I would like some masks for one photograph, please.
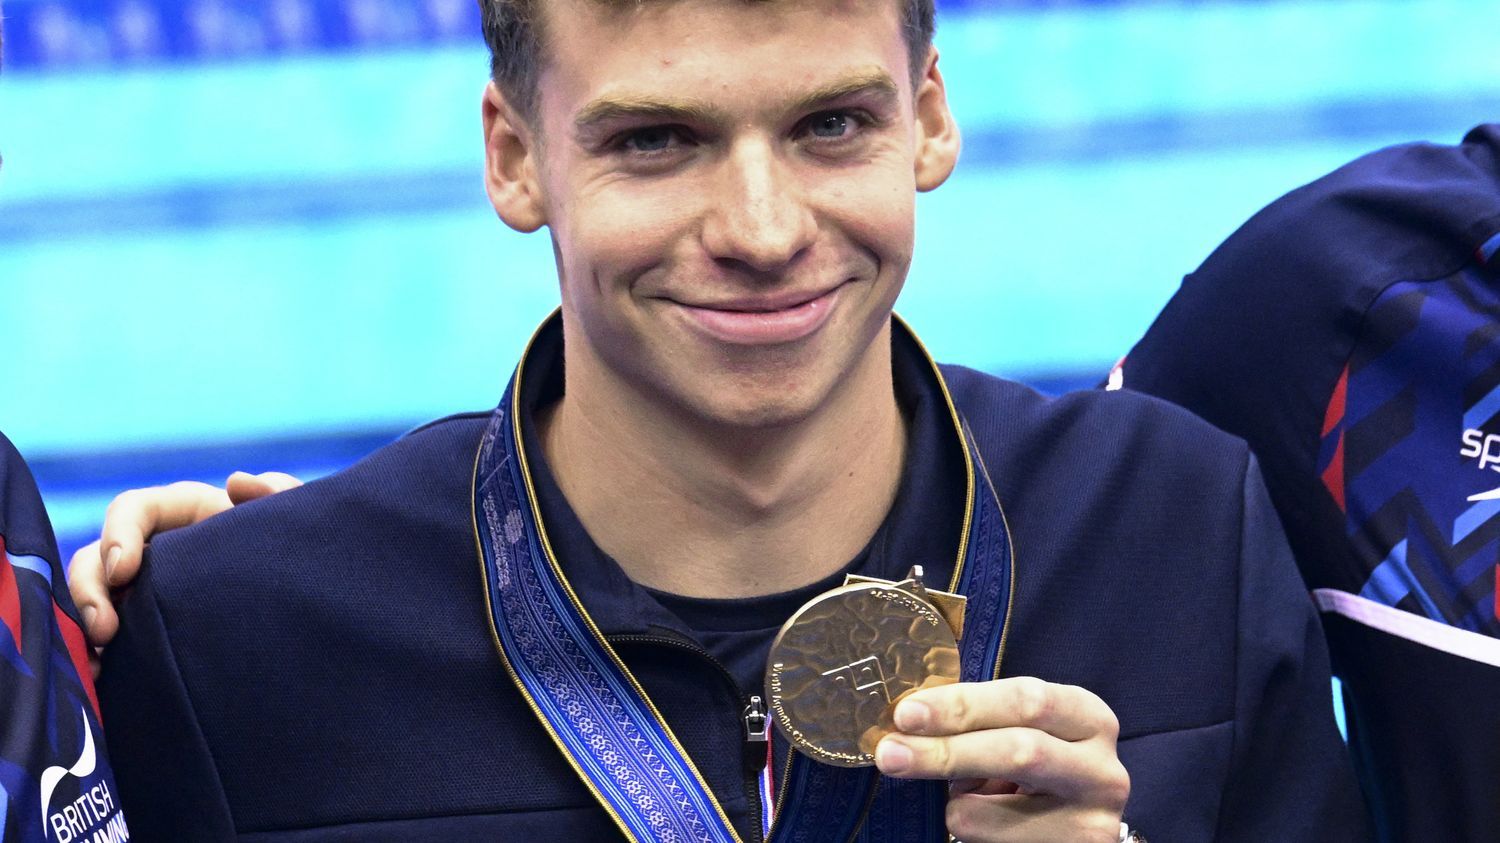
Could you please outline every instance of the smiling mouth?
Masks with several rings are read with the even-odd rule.
[[[825,292],[813,294],[796,294],[699,305],[674,302],[697,329],[718,341],[738,345],[766,345],[793,342],[807,337],[818,331],[827,321],[845,285],[841,284]]]

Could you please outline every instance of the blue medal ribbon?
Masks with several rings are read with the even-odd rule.
[[[740,843],[740,838],[703,778],[644,691],[589,616],[565,576],[549,544],[528,470],[517,409],[526,361],[525,354],[481,441],[474,474],[474,523],[497,647],[508,673],[566,759],[628,839],[642,843]],[[884,779],[872,768],[833,768],[792,752],[770,838],[775,843],[846,841],[947,841],[944,822],[947,783]],[[968,480],[966,525],[951,590],[966,595],[981,611],[970,611],[960,649],[963,681],[984,681],[996,676],[1013,583],[1013,561],[1004,518],[971,435],[963,425],[935,365],[932,370],[965,445]],[[897,336],[921,348],[904,324],[896,320]],[[556,324],[555,315],[538,332]]]

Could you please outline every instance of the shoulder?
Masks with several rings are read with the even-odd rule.
[[[419,520],[430,515],[426,510],[434,503],[446,502],[456,494],[467,497],[475,453],[489,416],[488,412],[450,416],[421,426],[343,470],[296,489],[238,508],[201,525],[205,532],[238,530],[257,521],[294,516],[302,522],[340,512],[352,515],[395,508]]]
[[[987,460],[992,458],[1007,466],[1053,463],[1061,467],[1108,464],[1118,459],[1149,459],[1160,464],[1207,467],[1212,470],[1244,462],[1249,451],[1241,440],[1216,428],[1181,407],[1148,395],[1123,391],[1083,390],[1056,396],[1046,396],[1026,386],[959,366],[941,367],[957,408],[966,420]]]
[[[376,564],[394,556],[461,541],[467,535],[469,491],[474,457],[489,414],[464,414],[425,424],[348,468],[295,489],[243,505],[194,526],[160,535],[152,541],[147,567],[159,599],[170,597],[178,586],[192,591],[209,582],[230,586],[243,575],[247,587],[259,591],[259,582],[278,569],[304,571],[311,564],[330,577],[363,563]]]
[[[1227,284],[1238,280],[1263,287],[1292,286],[1318,276],[1371,282],[1445,277],[1473,259],[1477,247],[1500,228],[1500,123],[1476,128],[1458,145],[1419,143],[1395,146],[1369,154],[1277,200],[1250,220],[1210,257],[1199,271]]]
[[[1021,385],[964,369],[945,369],[956,404],[973,434],[986,470],[1018,540],[1036,547],[1058,544],[1050,534],[1087,527],[1087,535],[1139,542],[1141,547],[1156,547],[1159,571],[1180,563],[1192,571],[1198,550],[1181,543],[1183,535],[1194,534],[1219,547],[1222,559],[1236,558],[1247,473],[1251,460],[1247,444],[1179,407],[1144,394],[1089,390],[1048,397]],[[1064,568],[1083,558],[1107,559],[1112,552],[1092,546],[1055,557]]]
[[[12,554],[43,557],[52,561],[58,556],[49,521],[30,469],[16,448],[4,434],[0,432],[0,550],[8,549]]]
[[[371,769],[394,769],[422,755],[418,744],[433,737],[420,723],[397,726],[393,738],[371,740],[371,724],[388,725],[398,710],[430,713],[438,686],[450,722],[461,722],[477,703],[469,689],[493,687],[479,681],[501,669],[485,631],[487,613],[473,534],[468,490],[487,415],[452,418],[420,428],[336,474],[228,511],[191,527],[154,538],[139,576],[120,606],[121,632],[106,652],[101,693],[105,718],[123,730],[121,781],[127,812],[140,807],[145,825],[162,831],[155,839],[189,839],[187,834],[242,823],[263,828],[287,827],[287,782],[309,799],[295,819],[329,827],[360,814],[361,806],[323,786],[328,760],[359,746],[359,763]]]
[[[1426,288],[1474,265],[1478,251],[1500,233],[1500,124],[1476,128],[1460,145],[1408,144],[1371,153],[1281,198],[1250,219],[1189,276],[1125,360],[1124,385],[1184,405],[1219,426],[1246,437],[1276,476],[1276,460],[1266,449],[1317,449],[1318,429],[1350,355],[1368,325],[1367,315],[1388,291],[1413,284]]]
[[[1181,364],[1161,357],[1223,347],[1237,352],[1228,359],[1212,358],[1215,366],[1249,365],[1238,347],[1278,346],[1300,351],[1354,335],[1367,308],[1385,288],[1396,282],[1444,279],[1475,261],[1477,250],[1500,231],[1500,123],[1476,128],[1460,145],[1406,144],[1374,152],[1286,195],[1256,214],[1212,253],[1186,280],[1131,356],[1132,369]]]

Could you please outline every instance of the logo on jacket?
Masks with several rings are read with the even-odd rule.
[[[1500,618],[1494,598],[1496,547],[1500,539],[1500,372],[1493,364],[1500,352],[1500,304],[1495,301],[1491,276],[1466,268],[1445,279],[1401,282],[1388,286],[1367,311],[1361,332],[1328,399],[1315,470],[1341,513],[1353,558],[1369,572],[1358,596],[1471,632],[1500,637]]]
[[[52,766],[46,769],[40,778],[42,815],[48,836],[59,843],[123,843],[131,838],[122,815],[118,813],[107,784],[101,781],[85,791],[72,802],[52,812],[52,799],[59,785],[70,776],[82,780],[95,773],[98,760],[90,722],[85,709],[82,713],[84,728],[84,743],[78,759],[71,767]]]
[[[1483,469],[1487,468],[1500,473],[1500,434],[1487,434],[1481,430],[1471,428],[1464,431],[1462,435],[1463,446],[1460,451],[1461,456],[1468,459],[1478,458],[1478,468]],[[1466,500],[1472,502],[1495,500],[1500,499],[1500,487],[1496,489],[1471,496]]]

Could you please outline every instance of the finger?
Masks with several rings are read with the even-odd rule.
[[[1002,779],[963,778],[951,781],[949,785],[950,795],[971,793],[983,795],[1006,795],[1021,792],[1018,784]]]
[[[920,691],[901,701],[894,714],[895,724],[903,733],[917,735],[949,735],[995,728],[1024,727],[1042,730],[1065,740],[1085,740],[1102,735],[1113,741],[1118,734],[1118,721],[1110,708],[1096,695],[1081,687],[1051,683],[1031,677],[1018,677],[979,683],[959,683]]]
[[[201,482],[182,481],[165,486],[127,491],[117,496],[108,507],[100,541],[104,562],[104,579],[109,586],[118,587],[130,582],[138,572],[146,542],[157,533],[193,524],[232,506],[225,491]]]
[[[235,472],[227,479],[225,489],[234,506],[303,485],[303,481],[291,475],[280,472],[266,472],[255,476],[244,472]]]
[[[1045,793],[1097,803],[1123,806],[1129,787],[1128,775],[1114,753],[1112,745],[1102,741],[1069,742],[1035,729],[1013,727],[942,737],[889,735],[877,746],[876,759],[883,773],[901,778],[1002,780],[1016,784],[1024,793]]]
[[[67,574],[69,590],[75,604],[78,608],[86,637],[90,643],[96,646],[102,646],[110,641],[118,630],[118,620],[110,599],[103,572],[103,561],[100,556],[100,541],[95,541],[76,551],[70,561]]]
[[[1058,840],[1107,843],[1119,840],[1120,814],[1108,808],[1086,808],[1070,804],[1056,796],[989,796],[973,794],[960,794],[950,798],[946,810],[947,831],[962,843],[1052,843]]]

